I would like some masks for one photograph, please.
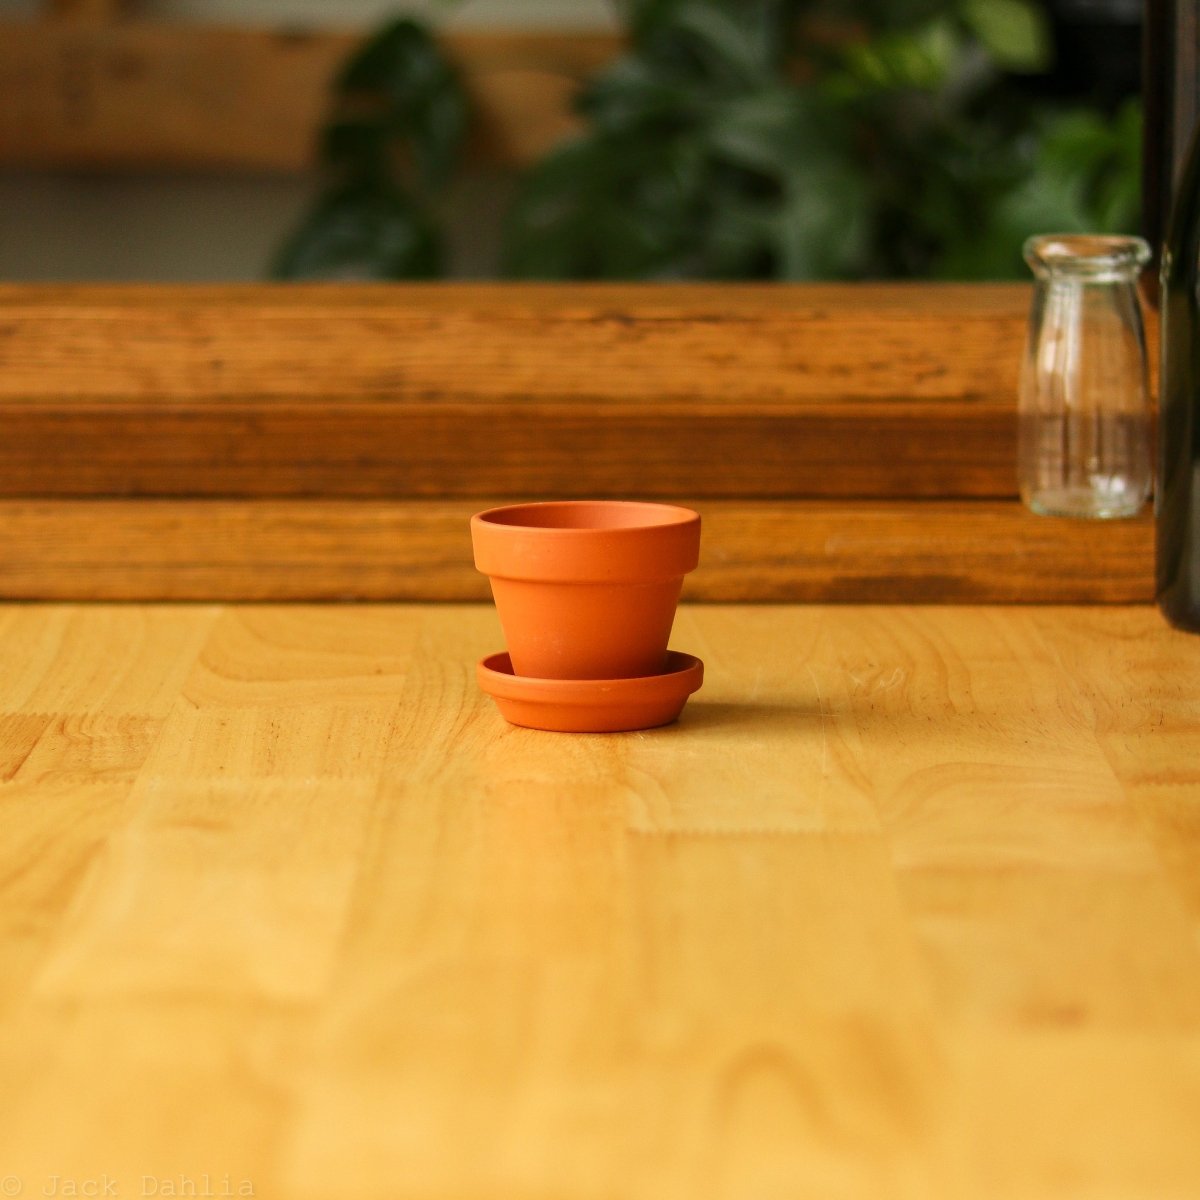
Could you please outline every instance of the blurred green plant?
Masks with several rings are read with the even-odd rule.
[[[1114,117],[1037,100],[1021,80],[1045,70],[1052,52],[1045,17],[1033,0],[627,0],[620,8],[629,50],[584,88],[576,102],[585,130],[525,173],[506,223],[503,272],[518,278],[1001,278],[1023,275],[1020,245],[1032,232],[1132,231],[1138,217],[1140,115],[1132,102]],[[429,275],[438,261],[430,200],[456,162],[467,105],[461,89],[427,32],[408,20],[385,28],[348,66],[339,83],[338,108],[323,137],[324,159],[335,179],[281,258],[281,273],[292,276],[355,268],[380,278]]]
[[[434,203],[459,164],[468,118],[467,98],[459,80],[427,27],[404,17],[388,23],[353,55],[335,80],[333,111],[320,136],[319,154],[325,187],[277,255],[271,272],[279,278],[426,278],[443,274],[444,239],[434,216]]]

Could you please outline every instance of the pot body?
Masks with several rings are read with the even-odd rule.
[[[471,520],[476,567],[488,575],[514,670],[520,676],[545,679],[624,679],[658,674],[665,669],[668,642],[684,576],[698,563],[700,519],[693,511],[670,505],[599,501],[575,501],[511,506],[478,514]]]
[[[682,585],[682,577],[650,583],[575,584],[492,578],[491,587],[515,673],[532,678],[580,680],[622,679],[658,674],[665,668],[668,643]]]

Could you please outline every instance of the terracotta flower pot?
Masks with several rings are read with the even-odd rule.
[[[612,501],[565,501],[514,505],[478,513],[471,523],[476,568],[488,575],[515,673],[540,679],[626,679],[661,673],[665,669],[668,642],[684,576],[699,563],[700,515],[674,505]]]

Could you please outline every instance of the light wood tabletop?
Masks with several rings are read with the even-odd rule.
[[[284,1200],[729,1200],[1194,1199],[1200,1195],[1200,640],[1170,631],[1151,608],[685,607],[672,644],[706,659],[707,681],[676,726],[632,735],[558,736],[507,727],[474,685],[473,660],[502,644],[488,606],[48,606],[0,606],[0,1195],[253,1195]]]

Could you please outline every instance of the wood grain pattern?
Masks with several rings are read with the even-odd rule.
[[[1028,289],[1010,286],[451,286],[150,288],[0,287],[0,512],[0,596],[47,599],[473,599],[485,594],[466,557],[465,517],[502,496],[635,496],[693,500],[708,519],[706,570],[689,585],[696,599],[1139,602],[1151,596],[1149,525],[1034,520],[1014,504],[1015,383]]]
[[[1007,497],[1015,494],[1015,388],[1029,290],[1009,285],[602,286],[450,285],[438,287],[0,288],[0,420],[0,495],[409,496],[584,495]]]
[[[114,5],[73,1],[67,8],[70,20],[47,22],[0,21],[0,149],[0,165],[49,168],[295,171],[312,166],[315,134],[327,111],[329,81],[363,35],[294,29],[275,31],[131,20],[102,22]],[[461,72],[477,118],[472,147],[480,160],[508,164],[532,162],[578,127],[570,103],[581,81],[614,56],[620,43],[613,35],[498,32],[445,34],[442,43]]]
[[[473,569],[468,526],[469,514],[491,502],[405,501],[344,501],[0,500],[0,596],[8,599],[109,600],[473,600],[487,598],[487,582]],[[1015,502],[693,501],[705,521],[701,568],[685,582],[685,596],[705,601],[1056,602],[1124,603],[1149,601],[1153,593],[1152,525],[1149,520],[1085,523],[1035,517]]]
[[[1200,1189],[1195,1117],[1200,1104],[1200,826],[1185,814],[1200,787],[1200,640],[1172,632],[1151,608],[684,607],[674,643],[706,658],[706,683],[677,726],[640,735],[576,737],[509,729],[475,688],[471,662],[501,643],[490,606],[0,606],[0,1162],[26,1195],[108,1176],[124,1197],[211,1186],[284,1200],[418,1196],[474,1198],[835,1196],[838,1200],[1194,1196]]]
[[[622,284],[450,283],[354,285],[0,285],[0,308],[6,369],[0,383],[4,399],[70,396],[108,403],[145,395],[209,401],[239,395],[273,400],[450,395],[472,402],[545,402],[566,397],[601,403],[637,402],[651,396],[703,405],[754,396],[765,405],[851,400],[1009,401],[1015,383],[1030,289],[1016,284]]]

